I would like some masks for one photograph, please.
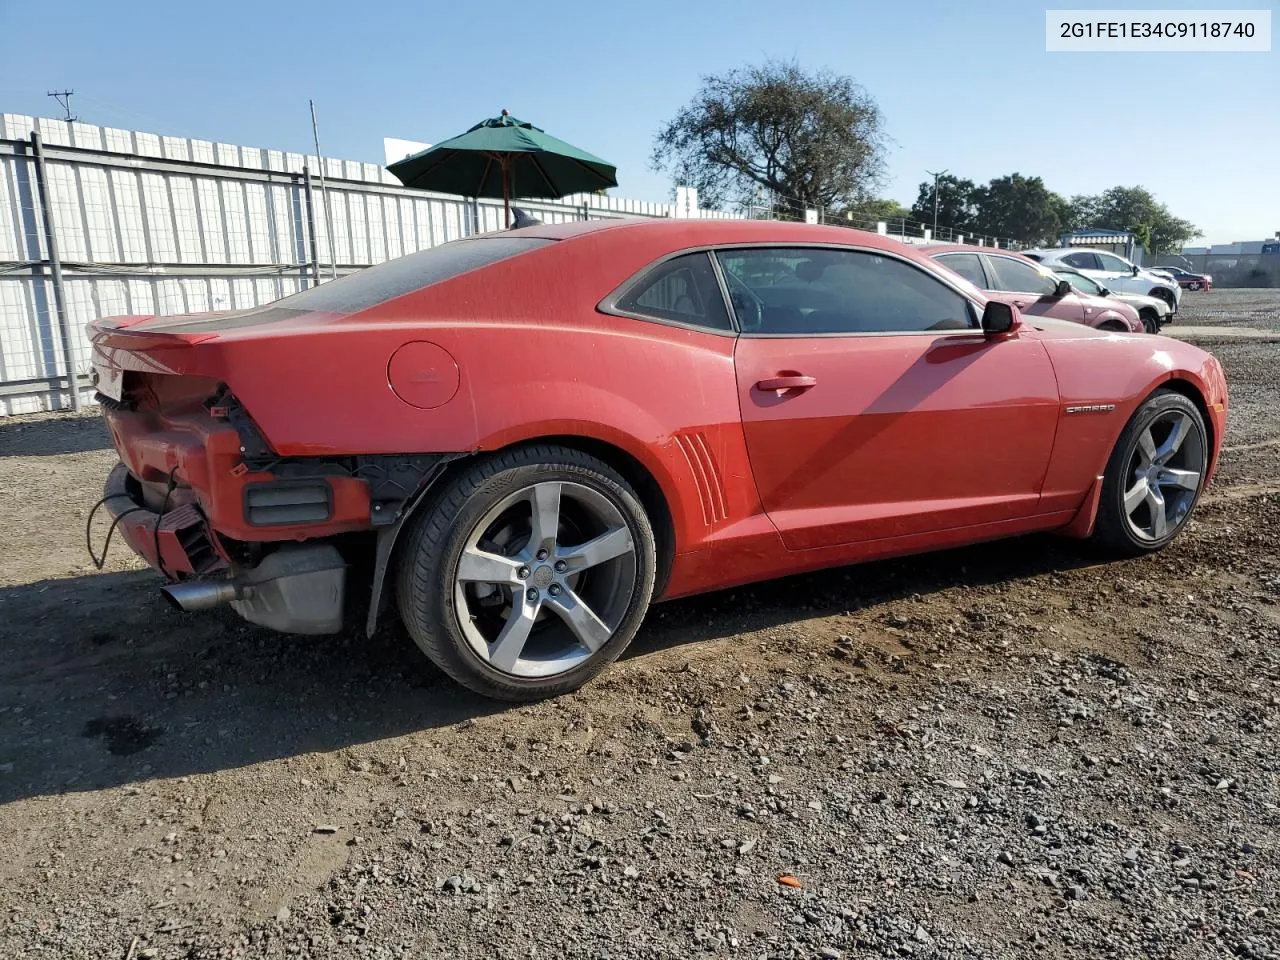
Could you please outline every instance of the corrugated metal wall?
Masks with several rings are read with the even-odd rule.
[[[293,293],[311,284],[311,246],[303,168],[318,173],[319,163],[314,156],[8,114],[0,115],[0,415],[59,408],[69,404],[64,365],[30,139],[33,129],[43,138],[52,217],[60,255],[77,372],[86,377],[91,366],[83,326],[99,316],[138,313],[164,314],[247,308]],[[408,190],[379,165],[323,158],[330,212],[317,185],[313,193],[320,280],[329,279],[333,263],[340,274],[474,233],[501,229],[502,204]],[[545,222],[635,216],[675,216],[675,206],[596,196],[579,196],[560,201],[519,201],[519,206]],[[721,212],[699,211],[703,217],[729,217]]]

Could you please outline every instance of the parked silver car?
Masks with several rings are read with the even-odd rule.
[[[1154,274],[1109,251],[1083,248],[1042,248],[1022,253],[1052,269],[1063,267],[1072,268],[1117,292],[1134,293],[1160,298],[1169,306],[1171,315],[1176,314],[1182,294],[1181,286],[1167,277]]]

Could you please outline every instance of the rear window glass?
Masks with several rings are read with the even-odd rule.
[[[697,252],[676,257],[659,264],[643,276],[617,303],[618,310],[631,314],[731,332],[732,326],[718,281],[715,276],[709,253]]]
[[[274,302],[271,307],[305,311],[340,313],[356,312],[461,274],[538,248],[556,241],[526,237],[494,237],[457,240],[376,265],[337,280],[331,281]]]

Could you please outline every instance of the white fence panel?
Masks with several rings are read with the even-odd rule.
[[[90,364],[84,325],[98,317],[123,314],[164,314],[250,308],[311,286],[313,268],[325,282],[335,267],[339,274],[504,225],[501,201],[476,201],[406,189],[379,165],[257,148],[11,114],[0,114],[0,415],[66,407],[69,396],[31,140],[33,130],[44,140],[51,212],[62,262],[67,319],[73,338],[73,363],[87,401]],[[677,214],[674,205],[581,194],[558,201],[516,201],[517,205],[545,223],[626,216],[669,217]],[[311,200],[318,263],[313,265],[304,166],[317,174],[323,161],[326,190],[315,176]],[[734,214],[699,210],[703,218],[733,218]]]

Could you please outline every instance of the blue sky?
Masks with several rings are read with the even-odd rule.
[[[769,58],[793,58],[806,68],[828,67],[859,80],[881,106],[891,141],[884,194],[909,205],[926,170],[946,169],[979,182],[1015,171],[1041,177],[1063,195],[1098,192],[1115,184],[1143,184],[1215,242],[1262,238],[1280,228],[1280,54],[1070,54],[1045,52],[1045,9],[1078,6],[1068,1],[975,0],[965,3],[900,0],[693,0],[381,2],[356,4],[317,0],[307,5],[231,0],[209,3],[0,0],[0,34],[10,38],[0,79],[0,112],[59,115],[47,90],[74,87],[73,107],[88,122],[297,151],[311,150],[307,99],[316,99],[325,154],[381,162],[383,136],[437,142],[504,108],[618,165],[621,196],[667,200],[671,181],[647,165],[654,133],[694,92],[701,76]],[[1276,0],[1123,2],[1112,8],[1266,8],[1275,12]]]

